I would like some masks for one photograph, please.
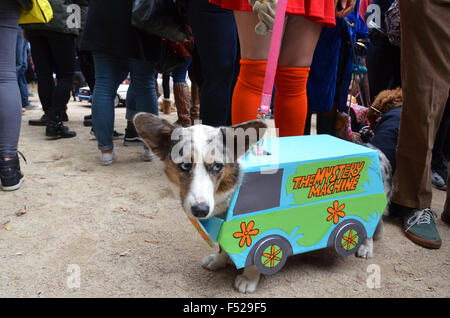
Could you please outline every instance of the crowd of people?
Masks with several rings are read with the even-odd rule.
[[[433,2],[416,0],[289,0],[274,87],[273,118],[280,137],[310,134],[311,114],[317,115],[317,133],[339,135],[339,116],[344,117],[351,134],[356,121],[350,114],[348,94],[356,95],[358,103],[365,106],[368,123],[374,135],[373,143],[387,155],[394,169],[393,190],[390,205],[391,212],[402,217],[406,235],[417,244],[430,248],[440,248],[441,240],[435,221],[435,212],[431,211],[432,185],[447,191],[447,199],[441,218],[450,225],[450,198],[448,166],[450,158],[450,63],[447,59],[450,55],[450,1]],[[158,85],[156,79],[161,71],[161,38],[138,29],[132,23],[133,0],[48,0],[53,10],[53,18],[49,23],[18,24],[22,0],[2,0],[0,4],[0,176],[2,190],[18,190],[24,179],[19,160],[18,142],[20,134],[22,109],[39,107],[30,104],[25,76],[30,53],[37,76],[38,93],[44,114],[38,119],[29,120],[30,125],[45,126],[45,137],[53,139],[77,137],[64,123],[68,121],[67,108],[73,86],[76,60],[92,94],[92,114],[85,118],[95,135],[100,153],[100,165],[113,165],[118,149],[114,141],[124,137],[124,143],[142,145],[142,160],[151,161],[154,155],[140,140],[131,121],[137,112],[146,112],[158,115]],[[194,43],[192,54],[170,72],[165,72],[161,110],[167,114],[171,112],[169,77],[173,79],[173,90],[178,118],[176,124],[186,127],[198,123],[219,127],[256,119],[260,104],[269,51],[276,0],[177,0],[178,10]],[[118,87],[129,75],[130,81],[126,99],[126,113],[127,127],[124,135],[114,130],[115,117],[114,100]],[[395,39],[389,31],[400,17],[401,39]],[[372,104],[376,99],[381,106]],[[266,6],[257,5],[266,1]]]

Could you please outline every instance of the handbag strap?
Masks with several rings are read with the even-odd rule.
[[[283,32],[285,13],[286,15],[287,0],[279,0],[276,11],[270,46],[267,66],[265,76],[261,100],[260,106],[257,112],[257,117],[261,119],[266,119],[270,117],[270,106],[272,98],[273,88],[279,55]]]

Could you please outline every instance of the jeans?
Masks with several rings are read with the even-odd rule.
[[[17,78],[21,96],[22,102],[22,107],[28,106],[30,104],[29,99],[28,83],[27,83],[25,74],[28,68],[28,57],[27,53],[28,49],[28,42],[23,38],[22,30],[19,26],[17,34],[16,57],[16,64]]]
[[[17,147],[20,133],[21,123],[21,99],[17,80],[16,69],[16,46],[18,22],[19,14],[17,2],[14,0],[2,0],[0,3],[0,158],[13,158],[17,153]]]
[[[52,31],[34,30],[29,30],[27,33],[31,45],[32,55],[38,78],[38,94],[44,111],[51,120],[56,121],[60,121],[59,116],[63,113],[70,98],[70,93],[72,89],[73,78],[75,71],[75,36]],[[53,73],[56,73],[57,84],[53,78]]]
[[[93,96],[92,111],[92,122],[93,128],[98,144],[99,150],[110,150],[113,146],[113,135],[115,115],[114,108],[114,99],[117,93],[117,89],[130,72],[131,81],[127,93],[127,118],[132,119],[135,113],[140,112],[146,112],[158,115],[157,100],[155,86],[155,73],[153,63],[112,56],[95,52],[93,53],[95,69],[95,87]]]
[[[208,0],[188,0],[188,20],[193,32],[196,50],[200,61],[195,60],[193,64],[200,63],[201,73],[201,78],[196,79],[200,89],[200,118],[203,124],[217,127],[231,124],[231,100],[235,83],[239,72],[239,47],[236,23],[232,11],[223,9],[217,6],[210,4]]]
[[[170,74],[168,73],[163,74],[163,85],[162,83],[163,90],[163,94],[164,98],[169,99],[170,97],[170,76],[172,77],[174,85],[176,83],[185,83],[187,74],[192,61],[192,59],[188,59],[185,64],[181,66],[177,69],[173,71]]]

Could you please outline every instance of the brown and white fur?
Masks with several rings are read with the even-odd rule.
[[[244,148],[239,151],[236,147],[227,150],[226,138],[234,138],[233,134],[229,135],[224,127],[218,128],[201,125],[197,125],[185,128],[176,127],[167,121],[151,114],[139,113],[134,117],[134,123],[137,131],[143,140],[163,162],[165,166],[165,172],[175,196],[180,198],[182,208],[188,216],[200,219],[205,219],[215,216],[224,217],[227,211],[231,197],[238,185],[242,171],[237,160],[251,147],[251,142],[246,142]],[[235,288],[241,293],[251,293],[255,292],[261,275],[254,266],[250,266],[237,276],[234,283]],[[208,255],[202,261],[202,267],[211,270],[215,270],[225,267],[230,261],[229,256],[220,249],[219,253]],[[264,122],[255,120],[232,126],[231,129],[254,129],[259,132],[267,127]],[[373,241],[369,239],[362,244],[356,255],[365,258],[371,258],[373,254]],[[390,164],[384,154],[380,152],[380,162],[383,172],[383,179],[389,182],[384,176],[390,174]],[[377,229],[377,233],[382,232],[382,224]],[[187,153],[183,153],[182,149],[192,149]],[[254,142],[263,137],[259,134]]]
[[[261,138],[267,125],[262,121],[256,120],[246,122],[230,127],[234,130],[240,128],[244,130],[253,129],[257,134],[256,139],[247,138],[242,147],[237,147],[236,136],[227,128],[222,127],[218,128],[202,125],[196,125],[186,128],[176,127],[167,121],[151,114],[139,113],[134,118],[135,127],[142,139],[163,162],[165,166],[165,173],[176,196],[180,198],[182,208],[188,216],[200,219],[205,219],[215,216],[224,217],[227,211],[231,197],[238,185],[242,171],[238,160],[248,149],[251,145]],[[243,293],[251,293],[255,291],[260,278],[260,273],[252,266],[245,269],[241,274],[236,277],[234,285],[237,290]],[[225,267],[230,261],[228,255],[220,249],[219,253],[206,256],[202,261],[202,266],[207,269],[214,270]],[[227,142],[231,138],[235,139],[233,143]]]

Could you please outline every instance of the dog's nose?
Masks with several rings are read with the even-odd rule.
[[[194,217],[201,218],[207,216],[209,212],[209,205],[203,202],[199,203],[195,203],[197,204],[192,205],[191,210]]]

